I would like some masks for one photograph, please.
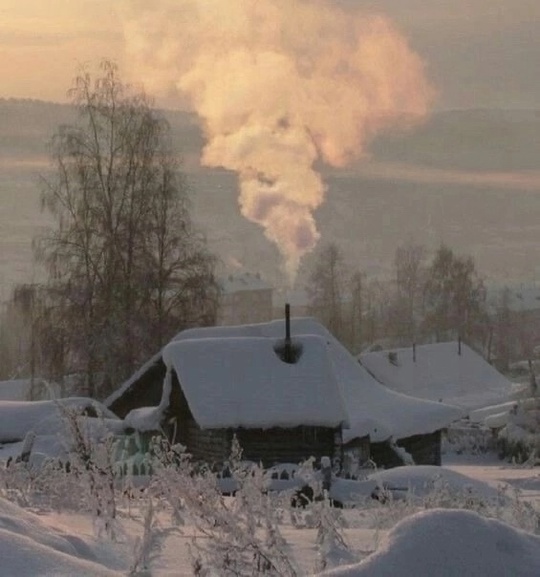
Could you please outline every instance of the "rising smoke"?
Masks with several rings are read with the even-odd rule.
[[[378,132],[396,125],[405,125],[427,113],[432,93],[424,75],[424,64],[412,51],[403,37],[385,17],[340,7],[332,0],[125,0],[120,10],[131,69],[151,92],[187,98],[202,120],[207,140],[201,161],[208,166],[220,166],[238,172],[240,186],[239,202],[243,216],[263,226],[267,237],[277,245],[285,260],[285,269],[292,283],[303,255],[313,249],[320,237],[312,212],[323,202],[326,187],[314,166],[318,160],[333,166],[342,166],[364,154],[366,145]]]

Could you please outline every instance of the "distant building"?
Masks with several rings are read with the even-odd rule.
[[[272,307],[273,289],[272,285],[263,280],[259,274],[244,273],[240,275],[230,275],[220,281],[222,289],[222,295],[217,324],[223,326],[264,322],[271,320],[273,311]]]
[[[298,289],[291,291],[284,290],[274,292],[273,305],[273,319],[279,319],[283,317],[285,304],[289,303],[293,315],[297,317],[305,317],[310,316],[309,297],[306,291],[302,289]]]

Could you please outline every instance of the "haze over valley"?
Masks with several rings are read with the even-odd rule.
[[[461,110],[435,113],[426,123],[409,132],[399,132],[377,138],[369,150],[370,157],[343,169],[321,167],[323,178],[328,190],[323,204],[314,212],[322,243],[335,242],[341,246],[349,262],[371,275],[384,276],[391,267],[395,248],[409,239],[435,250],[441,242],[475,257],[479,271],[490,280],[509,282],[536,280],[540,273],[540,263],[534,258],[540,248],[540,112],[523,110]],[[40,210],[40,188],[49,168],[47,145],[56,127],[74,119],[74,112],[69,106],[29,100],[0,100],[0,289],[4,297],[14,283],[32,281],[38,274],[32,263],[31,239],[48,220]],[[217,168],[202,167],[199,161],[204,141],[196,116],[187,112],[165,111],[172,128],[173,147],[181,155],[190,186],[194,220],[207,236],[211,248],[223,260],[227,273],[238,269],[259,273],[278,286],[284,282],[281,259],[276,247],[265,238],[261,227],[242,218],[238,206],[238,180],[235,173]],[[303,260],[297,285],[301,287],[312,258],[312,253]]]

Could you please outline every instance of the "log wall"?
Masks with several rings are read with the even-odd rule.
[[[322,456],[334,457],[334,445],[335,429],[323,427],[305,427],[301,426],[293,428],[251,429],[238,429],[234,431],[243,450],[243,458],[262,463],[265,468],[278,463],[299,463],[313,456],[318,462]]]

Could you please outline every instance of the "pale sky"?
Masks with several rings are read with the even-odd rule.
[[[391,17],[426,63],[429,77],[439,93],[437,108],[499,107],[540,108],[540,25],[540,0],[326,0],[347,5],[373,7]],[[80,64],[96,62],[103,57],[122,63],[124,57],[122,27],[114,8],[115,0],[0,0],[0,97],[23,97],[63,101]]]

